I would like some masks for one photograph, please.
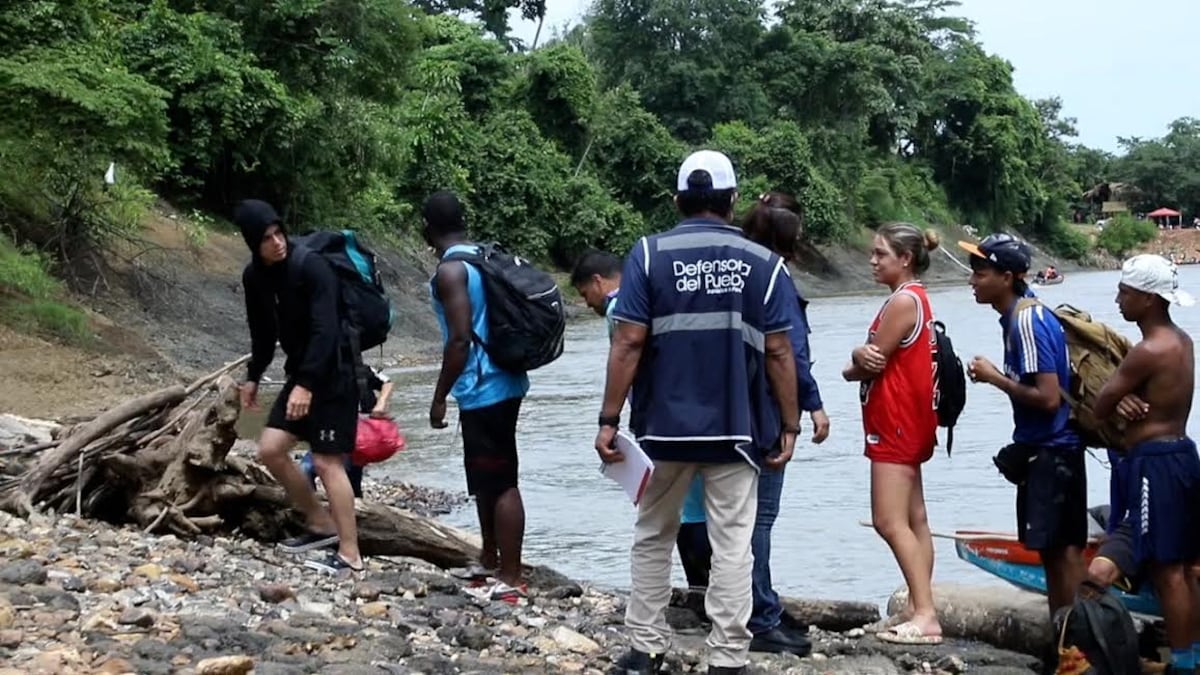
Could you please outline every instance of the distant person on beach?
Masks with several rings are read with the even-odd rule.
[[[370,374],[366,381],[371,393],[366,403],[366,409],[361,409],[364,404],[360,403],[360,416],[357,424],[356,441],[356,451],[360,448],[371,430],[368,426],[380,424],[390,424],[394,426],[388,406],[393,388],[393,384],[388,376],[373,368],[369,368]],[[365,463],[356,462],[357,451],[344,456],[344,464],[356,498],[363,498],[362,481]],[[315,489],[316,472],[313,454],[310,449],[301,460],[301,467],[310,485]]]
[[[1055,314],[1037,301],[1024,279],[1031,265],[1031,252],[1026,244],[1005,233],[986,236],[980,243],[958,242],[970,255],[972,274],[969,281],[977,303],[989,305],[998,313],[1005,355],[1003,372],[983,356],[976,356],[968,366],[970,380],[992,385],[1010,398],[1013,411],[1013,443],[1000,451],[996,463],[1017,468],[1004,475],[1017,485],[1017,521],[1019,542],[1039,553],[1046,571],[1050,613],[1073,604],[1075,594],[1086,574],[1082,551],[1088,537],[1086,469],[1082,442],[1070,424],[1070,406],[1061,393],[1069,387],[1071,374],[1065,333]]]
[[[920,276],[930,266],[930,252],[938,246],[937,234],[903,222],[880,226],[874,239],[870,262],[876,282],[888,286],[891,292],[870,326],[866,343],[854,349],[842,375],[848,381],[860,382],[865,452],[871,463],[871,502],[873,527],[892,550],[909,590],[909,607],[897,615],[898,623],[886,622],[877,636],[884,641],[908,644],[939,644],[943,633],[933,604],[932,579],[934,552],[923,492],[922,465],[931,458],[937,441],[934,376],[936,345],[933,310]]]
[[[703,504],[703,478],[698,472],[694,477],[683,506],[681,524],[676,543],[689,588],[689,592],[702,594],[707,587],[712,553],[705,524],[706,519]],[[611,343],[615,328],[613,313],[617,305],[621,280],[621,260],[613,254],[599,251],[588,251],[579,258],[572,272],[571,279],[572,285],[592,310],[605,318],[608,335]]]
[[[236,207],[233,218],[253,256],[242,275],[252,350],[246,381],[241,387],[242,408],[256,409],[259,380],[273,359],[277,339],[287,357],[283,368],[287,379],[270,412],[259,442],[258,458],[283,487],[293,505],[305,515],[307,532],[281,543],[280,549],[288,553],[300,553],[337,545],[324,560],[308,560],[304,565],[328,573],[363,570],[357,535],[353,488],[345,470],[345,458],[355,446],[359,399],[353,373],[340,372],[336,362],[339,345],[338,280],[329,263],[319,255],[304,255],[302,264],[290,255],[292,246],[274,208],[261,200],[245,200]],[[312,449],[314,468],[326,490],[330,511],[323,509],[313,488],[288,453],[303,439]]]
[[[1117,414],[1128,420],[1123,439],[1126,453],[1122,461],[1113,465],[1112,484],[1113,505],[1108,530],[1113,533],[1128,524],[1132,539],[1135,565],[1146,564],[1163,612],[1172,661],[1170,673],[1194,673],[1200,626],[1200,590],[1190,568],[1200,562],[1200,459],[1195,442],[1186,435],[1194,393],[1194,346],[1191,337],[1171,320],[1170,305],[1193,305],[1192,297],[1178,289],[1177,267],[1167,259],[1147,253],[1124,261],[1116,299],[1122,317],[1137,324],[1143,339],[1132,348],[1098,396],[1093,411],[1101,419]]]
[[[752,538],[760,454],[770,453],[765,464],[777,470],[791,459],[799,422],[794,358],[787,333],[790,328],[788,308],[794,293],[784,261],[730,225],[737,192],[732,162],[722,153],[705,150],[688,155],[678,171],[675,202],[684,219],[671,230],[639,239],[626,259],[614,320],[617,325],[609,355],[606,385],[595,447],[603,463],[621,462],[624,457],[614,448],[622,409],[632,387],[630,430],[656,465],[639,505],[631,557],[631,591],[625,615],[633,648],[616,663],[620,673],[653,674],[661,669],[672,634],[664,614],[670,597],[670,553],[679,531],[682,505],[696,473],[703,474],[705,511],[713,555],[705,607],[713,626],[709,635],[709,673],[744,673],[752,635],[746,626],[751,616]]]
[[[790,652],[805,656],[811,652],[811,642],[802,634],[803,628],[787,616],[772,585],[770,562],[772,527],[779,513],[785,470],[763,466],[759,476],[757,510],[752,544],[754,567],[752,586],[754,602],[749,628],[754,636],[750,650],[765,652]],[[743,219],[742,229],[749,239],[769,249],[789,263],[795,261],[803,229],[801,207],[792,196],[771,191],[760,196]],[[812,442],[819,445],[829,436],[830,421],[824,410],[818,386],[813,376],[808,336],[810,332],[806,311],[808,302],[797,291],[788,305],[791,327],[789,335],[794,355],[800,409],[809,413],[813,426]]]
[[[521,404],[529,388],[528,375],[507,372],[495,365],[482,345],[487,343],[489,332],[487,300],[481,271],[467,261],[441,261],[431,281],[433,308],[441,326],[444,340],[443,358],[429,413],[432,428],[446,429],[447,397],[453,395],[459,409],[468,493],[475,498],[482,537],[481,559],[461,575],[484,586],[477,594],[489,600],[515,603],[527,596],[527,586],[522,580],[521,552],[525,527],[525,513],[518,485],[518,461],[516,429]],[[440,260],[459,251],[475,253],[479,247],[469,241],[463,206],[453,193],[442,191],[431,195],[423,204],[424,237]]]

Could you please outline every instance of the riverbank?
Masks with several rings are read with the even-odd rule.
[[[533,589],[530,597],[515,606],[479,600],[445,571],[416,559],[373,558],[360,578],[322,576],[301,566],[296,557],[277,554],[271,546],[235,537],[200,537],[191,542],[64,516],[21,519],[0,512],[0,620],[0,675],[77,672],[169,674],[255,673],[259,675],[302,673],[604,673],[627,647],[622,626],[625,597],[578,583]],[[814,630],[815,653],[809,658],[753,654],[754,672],[765,673],[1026,673],[1037,664],[1033,658],[954,639],[938,647],[892,646],[858,630],[843,634]],[[670,614],[679,634],[669,659],[675,672],[704,672],[704,631],[691,611],[675,607]]]
[[[0,410],[28,417],[64,419],[92,414],[111,402],[191,378],[242,355],[249,346],[240,278],[247,256],[244,242],[234,233],[209,227],[197,238],[197,226],[167,204],[160,204],[146,219],[137,249],[103,259],[101,269],[72,270],[77,290],[71,299],[86,312],[93,337],[85,343],[68,344],[50,337],[24,334],[0,325],[0,371],[7,375],[0,384]],[[378,249],[380,270],[397,315],[390,340],[381,349],[368,354],[371,364],[383,368],[432,363],[440,356],[440,330],[428,305],[428,279],[433,267],[433,258],[419,246]],[[793,278],[806,297],[813,299],[882,291],[870,276],[865,230],[861,245],[811,248],[793,268]],[[965,283],[965,257],[953,242],[971,235],[960,227],[942,230],[944,252],[934,252],[926,280],[932,285]],[[591,315],[560,272],[559,277],[573,317]],[[1039,252],[1035,265],[1056,264],[1067,273],[1075,268]],[[280,380],[282,361],[280,357],[266,376]]]

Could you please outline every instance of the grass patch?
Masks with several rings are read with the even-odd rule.
[[[62,290],[61,282],[48,273],[48,260],[35,250],[17,246],[5,235],[0,232],[0,289],[38,299],[44,299],[60,294]]]
[[[7,325],[19,331],[53,337],[72,343],[85,343],[92,338],[86,314],[63,299],[62,283],[48,272],[48,259],[36,251],[15,245],[5,234],[0,234],[0,318]]]
[[[3,309],[5,323],[18,331],[43,335],[60,339],[71,344],[84,344],[93,339],[86,315],[78,309],[62,302],[51,300],[31,300],[10,299],[0,302]]]

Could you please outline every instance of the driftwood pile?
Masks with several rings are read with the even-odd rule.
[[[302,530],[302,517],[290,508],[283,490],[254,458],[229,453],[237,439],[235,427],[240,411],[237,383],[229,374],[248,360],[248,355],[185,386],[176,385],[133,398],[97,416],[66,427],[51,441],[15,447],[0,452],[0,508],[21,516],[43,509],[121,524],[133,523],[148,532],[174,533],[186,539],[204,534],[236,533],[271,542]],[[478,558],[478,547],[459,531],[396,507],[366,503],[358,508],[359,541],[364,555],[415,556],[444,567],[463,566]]]

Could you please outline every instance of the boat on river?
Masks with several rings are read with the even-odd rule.
[[[1032,283],[1037,286],[1047,286],[1060,284],[1065,281],[1065,276],[1060,273],[1052,278],[1048,278],[1041,276],[1035,278]]]
[[[1046,574],[1037,553],[1028,549],[1019,542],[1015,534],[972,530],[957,530],[953,534],[939,535],[954,540],[956,553],[960,559],[1019,588],[1043,595],[1047,594]],[[1162,610],[1147,581],[1134,592],[1128,592],[1114,586],[1109,591],[1128,608],[1129,612],[1155,617],[1162,617]],[[1084,551],[1085,562],[1090,563],[1097,553],[1100,543],[1098,537],[1090,537]]]

